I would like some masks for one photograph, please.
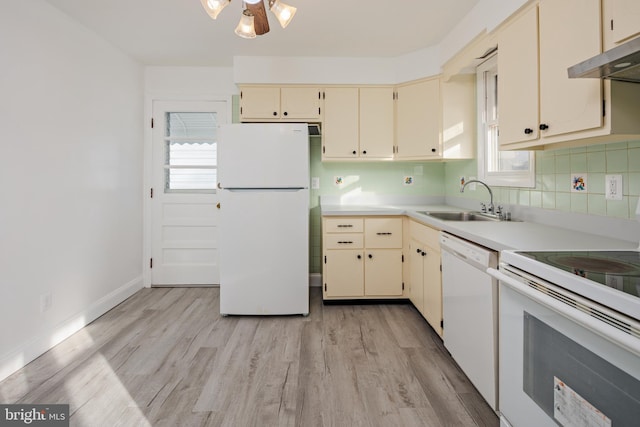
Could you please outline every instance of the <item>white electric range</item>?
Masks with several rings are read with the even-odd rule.
[[[499,306],[499,409],[502,426],[526,427],[531,426],[598,426],[635,425],[640,418],[640,251],[502,251],[499,270],[491,269],[487,271],[500,281]]]

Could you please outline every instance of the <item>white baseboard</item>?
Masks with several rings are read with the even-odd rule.
[[[309,276],[309,286],[312,287],[322,287],[322,275],[319,273],[310,273]]]
[[[58,324],[41,334],[23,343],[0,358],[0,381],[6,378],[81,329],[144,287],[141,275],[98,300],[86,309],[72,316],[68,319]]]

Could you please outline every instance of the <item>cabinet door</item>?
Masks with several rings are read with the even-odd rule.
[[[424,301],[423,266],[424,262],[422,252],[423,254],[423,246],[417,241],[412,239],[409,248],[409,285],[410,289],[409,294],[409,299],[420,313],[424,313]]]
[[[568,67],[600,53],[602,44],[601,39],[601,2],[597,0],[541,0],[539,4],[540,70],[540,128],[542,137],[562,134],[601,127],[603,125],[602,84],[599,79],[569,79],[567,73]]]
[[[423,257],[424,261],[424,309],[423,313],[426,320],[439,335],[442,335],[442,297],[441,274],[440,266],[441,262],[440,252],[439,251],[427,246],[424,251],[427,254]]]
[[[359,138],[360,156],[364,158],[393,158],[394,134],[394,111],[393,88],[359,88],[359,103],[360,131]]]
[[[403,294],[402,285],[402,249],[365,249],[365,295],[370,296],[399,296]]]
[[[513,143],[528,141],[538,139],[539,132],[538,101],[539,88],[538,81],[538,7],[534,7],[511,23],[498,34],[498,88],[499,142],[501,146]]]
[[[311,88],[303,87],[293,88],[283,87],[281,90],[281,118],[286,119],[306,119],[311,121],[320,120],[321,112],[321,89],[312,87]]]
[[[280,88],[274,87],[249,87],[241,89],[240,112],[242,119],[276,119],[280,117]]]
[[[325,252],[324,297],[359,297],[364,295],[364,271],[363,254],[362,250],[328,250]]]
[[[354,158],[358,157],[359,151],[359,134],[358,125],[359,121],[358,106],[358,88],[327,88],[325,91],[324,110],[323,135],[323,158]]]
[[[396,132],[397,158],[436,158],[440,156],[440,86],[439,79],[434,79],[399,87],[397,91],[396,116]]]
[[[636,0],[608,0],[611,15],[610,22],[604,22],[604,30],[611,32],[613,43],[620,43],[640,34],[640,1]]]

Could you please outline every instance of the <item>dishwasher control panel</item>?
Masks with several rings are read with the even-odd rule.
[[[489,267],[497,265],[497,257],[496,252],[446,233],[442,232],[440,238],[441,249],[449,252],[480,267]]]

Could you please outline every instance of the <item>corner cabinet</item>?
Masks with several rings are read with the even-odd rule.
[[[625,139],[640,133],[640,123],[629,118],[640,111],[640,85],[629,83],[605,81],[597,79],[568,79],[567,68],[600,53],[602,44],[601,19],[601,2],[597,0],[540,0],[538,5],[527,9],[504,25],[497,33],[498,49],[498,78],[500,137],[500,145],[503,150],[514,149],[541,148],[561,143],[606,142]]]
[[[394,96],[393,87],[329,87],[324,90],[324,102],[325,108],[323,124],[323,141],[322,156],[323,160],[358,160],[371,159],[380,160],[393,158],[394,128]]]
[[[475,75],[462,75],[453,77],[445,81],[440,76],[398,86],[396,90],[396,133],[395,158],[399,160],[420,160],[465,159],[475,158],[476,120],[475,89]]]
[[[403,221],[401,217],[331,217],[323,217],[323,300],[359,299],[403,298],[404,286],[402,279],[403,262],[402,239],[402,227]]]
[[[436,332],[441,336],[443,332],[442,323],[442,295],[441,272],[441,256],[439,240],[439,231],[412,220],[409,223],[409,234],[410,238],[409,249],[409,299]]]
[[[257,121],[301,121],[320,122],[322,115],[322,89],[317,87],[308,87],[304,86],[298,87],[253,86],[240,86],[240,118],[242,122]]]

